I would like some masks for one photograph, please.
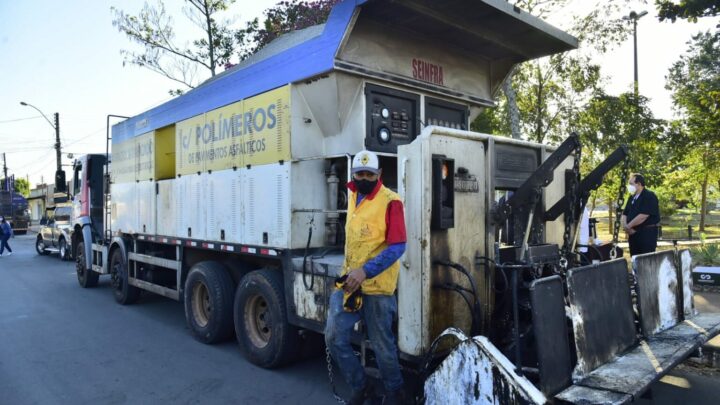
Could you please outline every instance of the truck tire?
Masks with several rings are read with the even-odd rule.
[[[234,283],[227,269],[219,263],[210,261],[196,263],[191,269],[185,284],[184,301],[186,322],[194,337],[201,342],[208,344],[215,343],[230,338],[233,330],[233,316],[232,311]]]
[[[99,277],[99,274],[89,269],[86,269],[85,264],[84,242],[79,242],[75,250],[76,266],[77,279],[81,287],[86,288],[93,287],[97,285]]]
[[[298,351],[299,344],[298,329],[287,322],[287,315],[282,277],[279,270],[273,269],[261,269],[249,273],[243,277],[239,284],[235,295],[234,310],[236,336],[241,350],[249,361],[258,366],[265,368],[274,368],[287,364],[295,359]]]
[[[65,238],[61,238],[59,242],[59,256],[60,260],[65,261],[70,259],[70,256],[68,246]]]
[[[141,290],[138,288],[129,284],[128,277],[128,263],[123,259],[121,250],[118,248],[113,251],[109,265],[109,271],[111,278],[111,284],[115,301],[122,305],[128,305],[136,302],[140,295]]]
[[[46,247],[43,238],[39,235],[36,239],[36,250],[39,255],[46,255],[50,253],[45,250]]]

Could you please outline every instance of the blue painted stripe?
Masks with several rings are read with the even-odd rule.
[[[161,128],[237,101],[298,81],[333,70],[335,56],[343,37],[350,23],[355,8],[369,0],[346,0],[336,5],[331,12],[322,34],[298,45],[245,68],[230,73],[163,104],[113,126],[112,131],[113,143],[117,143],[150,131]]]

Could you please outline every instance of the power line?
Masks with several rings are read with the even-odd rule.
[[[20,118],[16,119],[4,120],[0,120],[0,124],[3,123],[9,123],[27,120],[30,120],[40,118],[44,118],[41,116],[34,116],[32,117]]]

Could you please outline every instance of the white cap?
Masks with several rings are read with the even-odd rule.
[[[374,173],[379,175],[379,161],[378,157],[375,153],[365,150],[363,150],[355,155],[353,159],[352,166],[352,172],[353,174],[360,171],[366,171]]]

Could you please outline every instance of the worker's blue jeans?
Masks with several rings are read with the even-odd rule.
[[[0,255],[3,254],[6,248],[9,252],[13,252],[8,243],[9,237],[9,236],[3,234],[0,238]]]
[[[398,351],[391,325],[397,313],[397,302],[394,295],[363,295],[361,309],[357,312],[344,312],[343,307],[343,291],[334,291],[330,298],[328,317],[325,330],[325,338],[326,344],[346,381],[354,391],[362,390],[366,383],[365,373],[358,358],[354,353],[350,338],[355,323],[362,319],[365,324],[370,342],[378,364],[385,388],[389,392],[396,391],[404,386],[398,360]]]

